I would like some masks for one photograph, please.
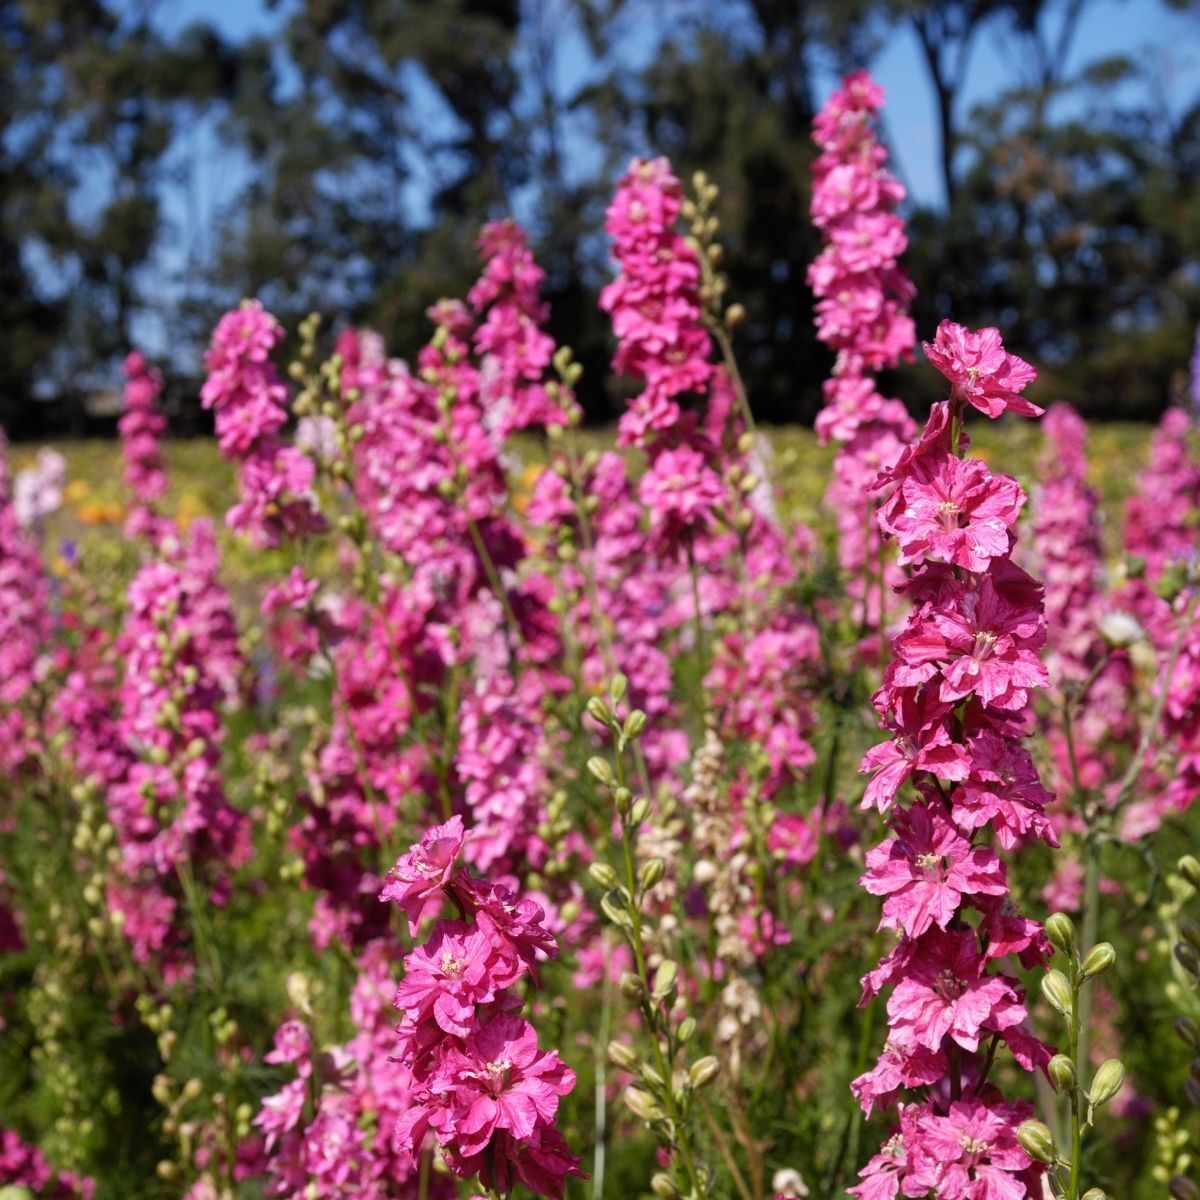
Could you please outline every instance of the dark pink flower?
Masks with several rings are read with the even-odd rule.
[[[444,824],[433,827],[393,866],[379,899],[398,903],[408,917],[411,935],[415,936],[422,920],[440,909],[444,898],[444,890],[454,870],[466,838],[462,818],[456,815]]]
[[[942,808],[934,804],[920,804],[898,813],[891,825],[897,835],[871,850],[866,857],[867,869],[860,882],[869,893],[886,896],[881,926],[902,929],[909,937],[918,937],[933,925],[945,930],[966,895],[1002,895],[1007,889],[1004,867],[993,851],[985,847],[974,847],[948,820]]]
[[[934,342],[922,344],[927,358],[952,383],[955,397],[963,399],[993,419],[1008,411],[1034,418],[1044,411],[1019,395],[1036,377],[1036,370],[1022,359],[1005,351],[999,330],[991,326],[975,332],[946,319],[939,324]]]

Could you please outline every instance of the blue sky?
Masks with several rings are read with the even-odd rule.
[[[176,165],[186,167],[191,186],[171,190],[163,197],[168,228],[147,277],[149,313],[136,332],[152,353],[164,348],[166,332],[150,314],[168,304],[189,261],[206,260],[221,232],[221,211],[236,197],[249,172],[244,158],[221,143],[212,121],[198,123],[179,138],[171,153]],[[1089,61],[1117,54],[1152,54],[1160,65],[1164,98],[1174,106],[1193,99],[1200,74],[1200,14],[1171,11],[1157,0],[1091,0],[1076,36],[1067,74]],[[935,102],[913,33],[899,26],[870,68],[887,92],[885,127],[895,155],[894,167],[918,203],[937,206],[942,200]],[[193,22],[206,20],[232,41],[280,30],[295,0],[283,0],[270,8],[263,0],[170,0],[153,8],[154,19],[165,34],[175,34]],[[1013,44],[994,25],[977,43],[971,62],[963,111],[1012,84],[1020,69]],[[565,31],[557,64],[564,92],[577,88],[592,66],[581,36]],[[653,54],[652,40],[633,22],[628,29],[625,49],[634,63]],[[581,171],[590,172],[596,160],[579,137],[572,152]],[[405,198],[408,208],[418,220],[425,204],[419,181]],[[550,4],[555,14],[567,10],[568,0],[526,0],[526,4]],[[820,79],[821,98],[838,84],[832,72]],[[514,199],[518,218],[527,218],[520,195]],[[134,0],[113,0],[119,9]],[[653,153],[656,147],[644,146],[642,152]]]
[[[1094,0],[1085,11],[1072,51],[1068,72],[1089,61],[1110,55],[1147,52],[1161,59],[1168,98],[1178,101],[1200,70],[1200,14],[1172,11],[1156,0]],[[900,27],[871,68],[887,92],[887,122],[900,171],[918,202],[935,204],[941,199],[935,105],[915,37],[907,27]],[[208,20],[231,40],[274,31],[284,22],[289,5],[282,2],[272,10],[261,0],[173,0],[157,9],[157,21],[164,31],[176,32],[196,20]],[[967,107],[991,96],[1011,80],[1019,65],[1014,62],[1013,45],[994,29],[978,43],[970,65],[969,87],[964,99]],[[576,80],[582,54],[578,46],[564,46],[563,63]],[[822,81],[827,92],[837,82],[831,75]]]

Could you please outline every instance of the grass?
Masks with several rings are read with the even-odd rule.
[[[69,483],[62,511],[53,518],[47,531],[52,551],[70,543],[85,552],[115,538],[124,520],[121,449],[116,441],[87,440],[54,444],[67,457]],[[235,494],[234,470],[208,438],[167,442],[164,450],[171,487],[164,508],[185,525],[198,516],[213,516],[219,525]],[[819,445],[812,431],[801,427],[776,427],[767,431],[773,448],[773,469],[785,511],[796,519],[813,525],[823,523],[822,500],[836,447]],[[1118,530],[1123,506],[1146,459],[1151,426],[1131,423],[1094,424],[1090,433],[1091,480],[1099,492],[1108,530]],[[1034,486],[1042,440],[1037,422],[1009,419],[994,423],[979,421],[973,424],[973,450],[996,470],[1016,476],[1029,490]],[[272,575],[280,565],[274,555],[255,552],[222,532],[224,560],[236,574],[252,579]],[[518,444],[517,453],[524,465],[536,464],[543,456],[541,444],[531,437]],[[610,430],[589,430],[584,436],[584,444],[601,449],[613,445]],[[33,463],[36,446],[15,449],[12,466],[18,470]]]

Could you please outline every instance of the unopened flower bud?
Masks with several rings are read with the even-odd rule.
[[[695,1019],[689,1016],[681,1022],[677,1032],[677,1038],[680,1044],[686,1044],[691,1040],[695,1033],[697,1026]]]
[[[1180,858],[1177,865],[1178,871],[1193,888],[1200,891],[1200,860],[1189,854]]]
[[[1071,986],[1065,975],[1057,970],[1052,970],[1042,979],[1041,986],[1042,994],[1051,1005],[1057,1011],[1065,1018],[1069,1018],[1073,1008],[1073,995]]]
[[[656,1100],[647,1092],[636,1087],[628,1087],[624,1094],[625,1103],[634,1114],[643,1120],[648,1122],[662,1119],[664,1115],[663,1111]]]
[[[627,787],[619,786],[614,790],[613,794],[614,804],[619,814],[624,815],[629,812],[632,800],[632,792]]]
[[[1180,1016],[1174,1023],[1175,1032],[1185,1043],[1194,1049],[1200,1049],[1200,1028],[1194,1020],[1187,1016]]]
[[[662,999],[670,995],[674,989],[678,975],[678,964],[673,960],[668,959],[660,963],[655,973],[653,994],[656,999]]]
[[[665,874],[665,862],[660,858],[655,858],[646,862],[640,870],[640,882],[643,889],[648,890],[652,888],[662,880]]]
[[[607,760],[599,756],[592,756],[587,763],[587,768],[589,772],[597,781],[606,786],[611,787],[615,782],[615,777],[611,766]]]
[[[1200,1200],[1200,1188],[1190,1179],[1184,1176],[1176,1176],[1171,1178],[1168,1187],[1170,1197],[1174,1200]]]
[[[1100,1107],[1112,1100],[1122,1088],[1125,1075],[1123,1064],[1118,1059],[1107,1059],[1096,1071],[1089,1093],[1089,1102],[1096,1107]]]
[[[608,1060],[615,1066],[624,1071],[633,1072],[637,1070],[640,1060],[635,1050],[624,1042],[612,1041],[608,1045],[607,1050]]]
[[[630,972],[622,972],[619,981],[619,988],[622,994],[626,999],[637,1002],[641,1000],[645,993],[645,989],[642,981],[639,976]]]
[[[734,303],[727,308],[724,315],[724,320],[727,328],[732,329],[740,325],[744,320],[746,315],[746,311],[743,305],[739,303]]]
[[[1081,1200],[1108,1200],[1107,1193],[1099,1188],[1092,1188],[1082,1195]]]
[[[1104,973],[1111,968],[1116,959],[1115,951],[1111,943],[1103,942],[1092,947],[1083,960],[1081,967],[1082,972],[1085,978],[1094,978]]]
[[[1076,933],[1073,922],[1067,914],[1060,912],[1056,912],[1049,917],[1045,924],[1045,932],[1052,945],[1061,952],[1068,955],[1073,955],[1077,944]]]
[[[600,696],[592,696],[588,701],[586,707],[587,712],[598,722],[606,726],[611,723],[611,714],[608,705]]]
[[[1047,1067],[1048,1073],[1056,1088],[1061,1092],[1068,1091],[1075,1086],[1077,1075],[1072,1061],[1066,1054],[1056,1054],[1050,1061]]]
[[[663,1200],[675,1200],[680,1194],[677,1186],[671,1176],[664,1172],[658,1172],[651,1179],[651,1189],[655,1196]]]
[[[691,1067],[689,1071],[689,1080],[693,1088],[698,1089],[704,1088],[714,1081],[720,1072],[721,1068],[719,1060],[714,1056],[709,1055],[698,1060]]]
[[[1174,955],[1178,962],[1190,973],[1194,975],[1200,975],[1200,960],[1192,946],[1185,942],[1175,944]]]
[[[618,883],[618,878],[616,872],[608,863],[598,861],[591,863],[588,869],[590,877],[600,886],[608,890],[614,889]]]
[[[647,719],[646,715],[641,709],[635,709],[628,714],[624,723],[623,731],[626,738],[631,739],[637,738],[646,729]]]
[[[630,811],[629,818],[631,824],[635,826],[641,825],[645,821],[649,815],[650,809],[650,801],[645,797],[641,797],[633,805]]]
[[[1052,1164],[1057,1157],[1055,1145],[1051,1131],[1043,1122],[1033,1119],[1024,1122],[1018,1127],[1016,1135],[1020,1145],[1031,1158],[1044,1164]]]

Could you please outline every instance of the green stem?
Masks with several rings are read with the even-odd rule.
[[[1078,1200],[1080,1181],[1082,1150],[1082,1129],[1080,1107],[1082,1080],[1078,1078],[1071,1092],[1071,1155],[1066,1200]],[[1080,1044],[1080,981],[1076,969],[1072,966],[1072,1007],[1069,1031],[1069,1054],[1078,1074],[1081,1070],[1079,1054]]]
[[[1085,953],[1095,945],[1098,933],[1099,889],[1099,845],[1095,838],[1088,838],[1085,844],[1085,873],[1083,902],[1081,942]],[[1089,1076],[1091,986],[1085,986],[1078,1000],[1079,1027],[1077,1031],[1078,1051],[1075,1062],[1079,1088],[1086,1087]]]

